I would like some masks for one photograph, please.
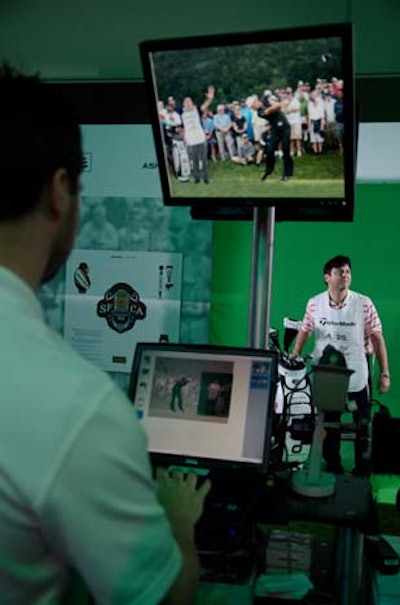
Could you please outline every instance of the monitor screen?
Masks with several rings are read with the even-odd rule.
[[[275,207],[277,220],[352,220],[354,196],[354,121],[352,28],[349,23],[314,27],[148,41],[142,42],[140,47],[165,205],[189,205],[201,213],[201,209],[217,215],[219,207],[226,218],[227,209],[251,210],[255,207]]]
[[[138,417],[142,421],[149,440],[149,451],[156,462],[164,465],[175,464],[186,467],[222,469],[226,470],[243,467],[257,471],[265,471],[267,467],[277,375],[277,356],[275,352],[205,345],[137,343],[135,352],[129,393]]]

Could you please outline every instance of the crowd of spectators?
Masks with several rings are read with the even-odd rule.
[[[330,80],[318,78],[313,85],[305,81],[298,81],[295,88],[287,86],[271,91],[272,99],[280,104],[290,126],[290,156],[319,155],[329,152],[343,154],[343,80],[334,77]],[[261,165],[267,156],[271,125],[267,118],[260,117],[260,112],[254,109],[254,100],[258,95],[252,95],[236,100],[219,100],[215,103],[211,103],[209,97],[207,103],[199,106],[197,110],[204,133],[208,160],[215,162],[223,162],[227,160],[244,165],[252,163]],[[172,95],[165,101],[159,101],[158,112],[163,128],[168,157],[172,160],[173,147],[177,142],[186,145],[184,122],[185,104],[180,105]],[[278,148],[274,151],[277,156],[282,155],[282,150]]]

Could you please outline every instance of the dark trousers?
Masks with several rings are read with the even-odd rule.
[[[207,143],[206,142],[196,145],[188,145],[187,149],[190,161],[192,166],[194,178],[196,182],[200,181],[201,177],[203,177],[203,180],[207,182],[209,178],[208,169],[207,147]]]
[[[182,394],[180,389],[173,389],[172,394],[170,405],[170,409],[173,411],[177,410],[176,409],[176,405],[182,412],[183,410],[183,405]]]
[[[370,449],[369,434],[371,411],[371,404],[368,386],[360,391],[349,393],[348,400],[356,402],[357,408],[352,414],[354,422],[358,427],[354,444],[355,456],[355,464],[354,473],[359,475],[366,476],[370,475]],[[328,468],[331,472],[342,472],[342,467],[340,453],[340,429],[326,428],[326,436],[323,443],[323,456]],[[330,423],[340,423],[341,416],[341,412],[327,412],[325,415],[325,422]]]
[[[271,129],[269,148],[267,152],[266,163],[266,174],[267,176],[274,171],[276,159],[275,156],[275,152],[278,148],[279,142],[281,142],[283,157],[283,176],[288,177],[293,176],[294,165],[293,160],[290,154],[290,127],[287,123],[282,126],[277,126]]]

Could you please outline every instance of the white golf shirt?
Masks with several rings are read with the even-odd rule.
[[[354,370],[349,381],[349,392],[356,392],[362,390],[368,383],[368,367],[366,357],[366,342],[372,332],[382,332],[382,326],[376,310],[370,298],[356,292],[350,291],[340,308],[332,307],[329,301],[329,295],[327,291],[312,298],[308,301],[305,315],[302,322],[302,332],[313,332],[315,336],[315,346],[313,354],[316,363],[320,358],[325,347],[329,344],[342,353],[346,360],[347,368]]]
[[[11,271],[0,268],[0,559],[0,603],[10,605],[53,605],[58,603],[69,578],[69,571],[72,567],[80,574],[98,605],[155,605],[163,598],[179,572],[181,557],[163,510],[157,500],[146,448],[146,438],[128,400],[107,375],[83,359],[43,323],[41,308],[32,290]]]

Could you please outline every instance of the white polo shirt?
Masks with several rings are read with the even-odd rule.
[[[97,605],[155,605],[164,597],[179,571],[182,557],[162,508],[157,500],[148,457],[146,437],[128,400],[107,375],[83,359],[44,324],[40,306],[32,290],[10,271],[0,267],[0,602],[9,605],[54,605],[59,602],[69,579],[69,571],[72,567],[81,575]]]
[[[345,300],[339,308],[330,306],[328,291],[326,291],[312,298],[308,301],[305,315],[302,322],[301,330],[305,332],[313,332],[315,336],[315,346],[313,354],[316,363],[321,357],[324,349],[327,345],[331,345],[343,354],[348,368],[354,371],[349,380],[349,392],[356,392],[362,390],[368,383],[368,367],[366,357],[366,344],[372,332],[382,332],[382,326],[375,307],[369,297],[349,290]]]
[[[185,142],[188,146],[192,146],[201,144],[205,142],[206,138],[204,130],[202,126],[200,116],[197,108],[196,107],[190,110],[184,110],[182,116],[182,120],[184,128],[184,134]]]

